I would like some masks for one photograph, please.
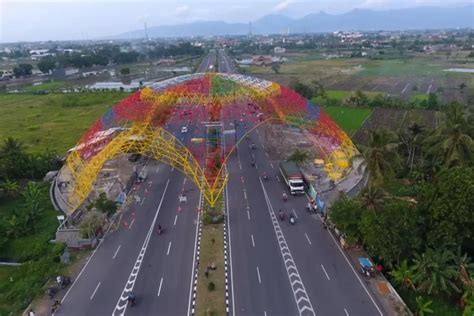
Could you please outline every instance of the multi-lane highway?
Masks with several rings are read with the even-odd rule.
[[[217,65],[219,73],[235,73],[236,71],[235,67],[230,57],[226,52],[225,49],[218,49],[217,53],[218,61],[218,65]]]
[[[278,161],[272,161],[266,152],[262,127],[252,131],[247,139],[244,135],[258,122],[254,104],[245,103],[228,106],[233,115],[223,115],[222,127],[226,132],[223,140],[226,151],[239,139],[244,138],[226,165],[230,177],[225,191],[229,252],[230,315],[383,315],[378,303],[357,274],[333,237],[323,228],[318,216],[305,211],[306,196],[292,196],[284,203],[281,194],[287,190],[278,171]],[[140,197],[124,210],[120,227],[107,235],[93,254],[63,299],[58,315],[190,315],[198,228],[198,211],[202,198],[196,186],[178,171],[164,164],[151,160],[138,167],[147,169],[148,179],[130,194]],[[177,107],[166,127],[201,160],[206,156],[202,144],[193,143],[192,138],[205,138],[205,122],[210,121],[206,109],[198,104]],[[235,69],[230,58],[223,49],[213,50],[203,60],[198,72],[206,72],[217,59],[219,72],[233,73]],[[295,214],[298,223],[291,225],[287,220],[281,221],[278,217],[278,210]],[[129,308],[126,303],[127,293],[133,290],[137,296],[136,306]],[[166,231],[159,235],[157,231],[158,224]],[[188,201],[180,202],[179,197],[184,195]],[[261,176],[265,173],[269,177],[266,182]],[[249,148],[253,142],[257,149]]]
[[[138,172],[144,167],[147,171],[147,180],[139,185],[131,194],[140,198],[123,210],[123,218],[118,229],[109,233],[94,252],[62,300],[62,305],[56,315],[155,315],[189,315],[192,308],[192,284],[195,262],[198,222],[198,211],[201,201],[201,195],[196,186],[179,171],[165,164],[149,159],[145,165],[138,163]],[[191,138],[204,138],[205,128],[201,123],[208,120],[207,114],[202,107],[196,105],[177,109],[165,127],[197,155],[202,155],[192,143]],[[136,294],[136,305],[132,308],[127,307],[126,297],[131,290]],[[212,57],[207,56],[200,68],[209,68],[205,64],[210,63]],[[164,227],[164,233],[158,234],[158,225]],[[179,197],[185,195],[187,201],[180,203]],[[187,126],[187,133],[182,132],[182,126]]]
[[[148,179],[132,193],[140,198],[139,202],[135,201],[124,211],[124,217],[118,230],[108,234],[78,277],[63,301],[57,315],[122,315],[125,311],[129,315],[185,315],[189,313],[195,248],[200,194],[196,186],[178,171],[164,164],[151,160],[143,167],[147,170]],[[189,127],[189,134],[178,135],[180,126],[170,126],[186,145],[196,128],[192,123]],[[137,296],[136,306],[127,309],[126,298],[131,289]],[[180,203],[179,198],[183,193],[186,197],[186,203]],[[164,228],[164,233],[158,235],[158,224]]]
[[[196,72],[200,73],[212,71],[217,71],[216,67],[217,67],[216,63],[217,57],[217,53],[216,49],[210,49],[209,53],[205,56],[201,63],[198,67]],[[212,64],[212,69],[210,68],[211,66]]]
[[[307,212],[305,206],[308,201],[306,196],[291,196],[287,202],[282,201],[282,192],[288,192],[278,171],[278,162],[270,161],[262,140],[263,132],[260,128],[249,135],[239,146],[236,154],[231,157],[228,163],[230,178],[227,189],[228,209],[228,220],[230,236],[232,283],[233,296],[232,315],[382,315],[379,305],[355,271],[336,242],[324,228],[318,216]],[[224,122],[224,130],[235,130],[239,138],[253,126],[251,116],[257,116],[245,104],[240,106],[241,116],[248,122],[235,125],[235,120]],[[288,218],[289,213],[293,212],[297,219],[297,225],[291,225],[287,220],[281,221],[278,217],[279,210],[283,210]],[[266,172],[269,181],[262,181],[262,176]],[[255,143],[257,149],[250,149],[250,143]],[[232,143],[232,136],[227,136],[228,142]],[[253,159],[256,166],[250,165]]]

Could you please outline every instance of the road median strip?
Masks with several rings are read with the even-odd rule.
[[[217,223],[212,223],[213,219],[220,218],[222,214],[209,206],[207,203],[204,203],[203,211],[204,213],[201,239],[200,264],[198,270],[197,295],[196,310],[195,314],[199,316],[216,315],[225,315],[228,310],[228,287],[226,279],[228,274],[227,269],[227,243],[225,240],[225,225],[220,221]],[[215,205],[223,206],[223,198]],[[205,216],[212,216],[213,217],[209,223]],[[214,217],[213,214],[220,214]]]

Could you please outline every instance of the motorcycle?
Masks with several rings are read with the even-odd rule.
[[[293,226],[296,222],[295,216],[292,214],[290,214],[290,218],[289,216],[290,222]]]
[[[264,181],[268,181],[268,176],[265,174],[264,173],[262,177]]]
[[[282,198],[285,203],[288,199],[288,197],[286,193],[283,193]]]
[[[284,219],[284,214],[281,210],[279,213],[280,220],[283,221]]]
[[[55,287],[49,287],[46,292],[46,293],[50,299],[53,299],[56,294],[59,290],[59,288]]]
[[[127,301],[131,308],[132,307],[133,307],[135,303],[135,296],[132,292],[127,298]]]

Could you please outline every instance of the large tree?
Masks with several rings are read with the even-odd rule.
[[[426,242],[433,247],[455,247],[459,245],[465,245],[472,244],[474,240],[474,168],[461,168],[459,167],[443,171],[437,175],[433,183],[428,183],[424,184],[418,199],[418,205],[420,214],[424,214],[424,223],[423,227],[426,235]]]
[[[399,202],[395,202],[385,206],[383,210],[379,212],[364,212],[360,225],[361,232],[363,241],[366,248],[370,254],[383,259],[386,265],[391,266],[399,263],[402,259],[410,257],[410,254],[420,246],[421,242],[419,226],[419,219],[416,210],[405,203]]]
[[[446,115],[447,119],[445,124],[433,132],[433,134],[426,138],[426,149],[427,158],[433,160],[439,160],[446,169],[454,166],[466,166],[472,163],[474,154],[474,142],[469,134],[470,128],[464,110],[463,106],[456,102],[452,102],[448,107]]]
[[[29,157],[24,151],[22,143],[13,138],[9,137],[2,142],[4,143],[0,145],[0,178],[13,180],[23,178],[28,171]]]
[[[13,68],[13,70],[15,77],[20,78],[18,77],[23,77],[30,76],[32,73],[33,66],[30,64],[18,64],[17,66]]]
[[[363,149],[363,155],[367,163],[368,168],[371,177],[371,181],[378,183],[383,182],[384,177],[388,175],[393,175],[400,165],[401,160],[398,151],[398,136],[393,132],[383,129],[369,131],[369,135],[368,146]]]
[[[359,226],[360,221],[363,213],[361,204],[356,200],[351,200],[345,197],[341,198],[331,207],[330,216],[331,220],[336,226],[341,231],[346,234],[346,238],[349,243],[355,243],[361,241],[361,234]]]

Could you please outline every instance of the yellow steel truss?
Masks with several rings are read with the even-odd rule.
[[[153,127],[147,123],[135,123],[131,128],[119,134],[115,137],[98,153],[93,157],[87,161],[82,159],[77,151],[72,152],[69,156],[67,162],[67,166],[72,176],[73,191],[69,197],[69,201],[75,211],[87,197],[91,191],[96,178],[105,163],[109,160],[123,153],[139,153],[164,162],[172,166],[181,171],[193,181],[203,193],[204,197],[211,206],[214,206],[223,190],[228,178],[227,174],[219,173],[219,175],[213,183],[209,183],[204,174],[204,171],[189,150],[181,143],[177,139],[174,135],[162,128]]]

